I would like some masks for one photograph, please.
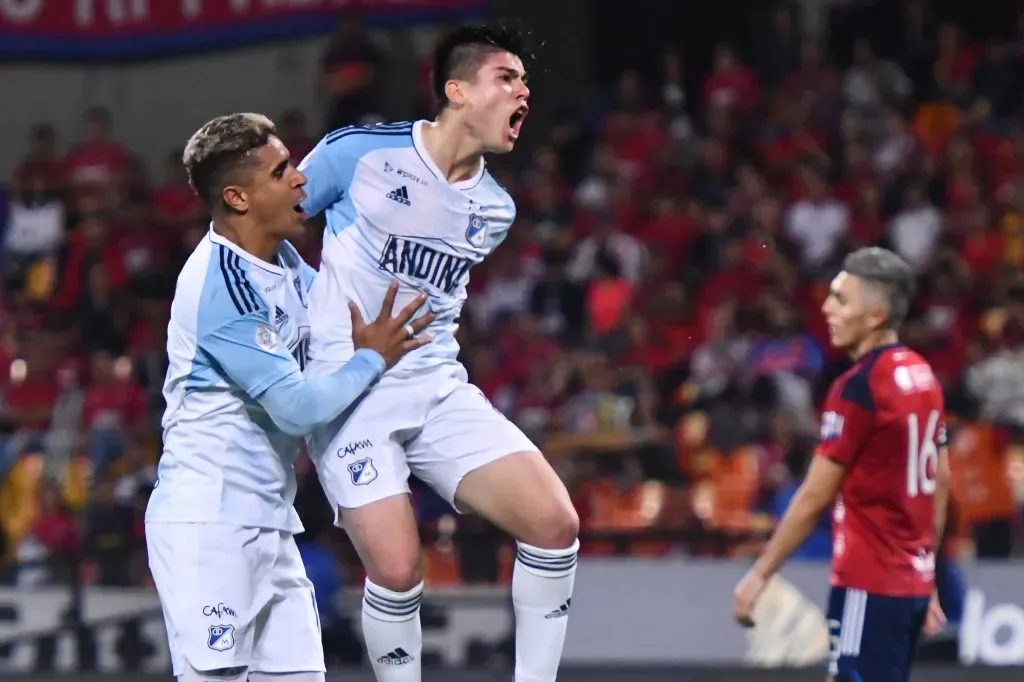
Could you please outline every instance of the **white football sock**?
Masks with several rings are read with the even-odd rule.
[[[514,682],[555,682],[557,672],[564,644],[574,582],[579,544],[578,539],[571,547],[559,550],[549,550],[518,543],[512,583],[512,598],[516,620],[516,646]]]
[[[420,613],[423,583],[405,592],[395,592],[376,585],[367,579],[365,583],[362,610],[362,628],[368,655],[378,682],[421,682],[421,671],[422,635]]]

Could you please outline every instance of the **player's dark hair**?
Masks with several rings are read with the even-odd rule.
[[[863,283],[880,289],[886,301],[889,312],[886,322],[886,328],[897,329],[906,318],[914,292],[914,273],[910,266],[894,252],[878,247],[865,247],[857,250],[848,255],[844,261],[843,270],[848,274],[858,277]]]
[[[472,81],[485,57],[495,52],[508,52],[519,58],[526,68],[534,59],[532,35],[522,27],[506,23],[463,25],[446,36],[434,49],[431,77],[431,90],[439,109],[445,108],[449,102],[445,93],[445,84],[452,79]]]
[[[236,113],[215,118],[205,124],[191,136],[184,149],[182,160],[188,172],[190,183],[209,208],[221,205],[223,188],[237,181],[239,171],[258,163],[254,152],[268,143],[269,139],[275,132],[275,125],[267,116],[251,113]]]

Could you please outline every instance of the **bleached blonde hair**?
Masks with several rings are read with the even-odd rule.
[[[212,119],[199,128],[189,139],[185,146],[182,159],[192,185],[203,200],[212,207],[220,202],[220,195],[235,171],[253,162],[253,152],[264,146],[276,131],[275,123],[265,115],[254,113],[233,113]]]

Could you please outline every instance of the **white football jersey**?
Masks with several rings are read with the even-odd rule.
[[[471,270],[502,243],[516,215],[513,199],[487,171],[482,160],[476,173],[466,181],[450,184],[424,149],[421,134],[425,121],[342,128],[324,137],[298,167],[308,179],[303,207],[310,216],[327,210],[321,270],[309,294],[312,325],[310,360],[331,364],[345,362],[354,352],[346,300],[355,300],[367,322],[379,313],[384,294],[393,278],[400,282],[395,313],[422,291],[428,295],[428,306],[438,317],[427,331],[435,341],[402,359],[393,371],[403,373],[456,361],[459,349],[455,336]]]
[[[147,509],[146,521],[209,522],[301,532],[302,526],[293,507],[296,489],[293,462],[298,450],[299,439],[282,432],[254,399],[283,378],[301,375],[310,341],[306,296],[316,274],[287,242],[282,243],[273,265],[257,258],[211,230],[188,259],[178,278],[168,330],[167,346],[169,365],[163,389],[166,405],[163,421],[164,447],[158,468],[158,479]]]

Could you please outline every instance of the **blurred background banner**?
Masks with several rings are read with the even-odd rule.
[[[369,22],[390,24],[472,17],[479,14],[486,4],[483,0],[304,0],[300,2],[269,2],[265,0],[5,0],[0,3],[0,59],[39,59],[65,61],[88,59],[114,60],[147,58],[284,39],[288,40],[331,33],[338,11],[360,12]]]
[[[791,565],[769,588],[757,614],[758,627],[750,633],[738,628],[720,602],[747,568],[744,561],[637,559],[589,559],[581,565],[573,601],[574,617],[563,659],[566,665],[740,666],[758,668],[796,668],[823,664],[829,648],[823,610],[827,596],[828,567],[819,563]],[[0,589],[0,673],[80,669],[83,632],[68,627],[68,614],[79,608],[90,658],[88,668],[104,671],[136,670],[158,672],[168,666],[164,624],[155,593],[148,588],[85,588],[77,604],[71,589],[56,586],[32,590]],[[968,666],[1018,666],[1024,664],[1024,587],[1021,563],[977,563],[964,566],[969,587],[961,628],[931,642],[936,658],[950,658]],[[467,668],[485,652],[499,650],[513,636],[507,589],[502,585],[433,590],[427,595],[424,614],[424,656],[448,668]],[[359,593],[352,591],[338,602],[340,612],[358,615]]]

